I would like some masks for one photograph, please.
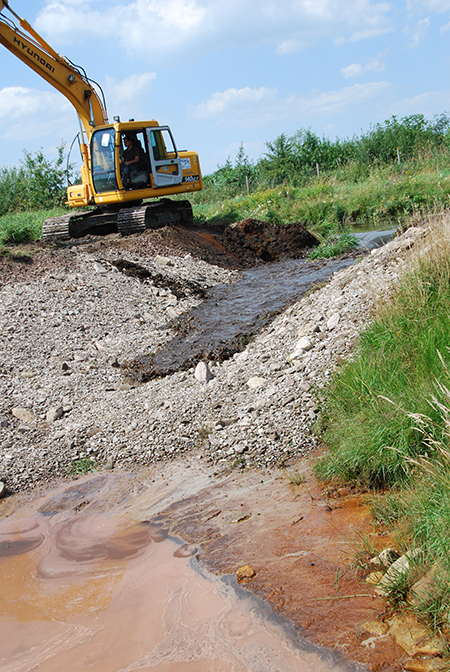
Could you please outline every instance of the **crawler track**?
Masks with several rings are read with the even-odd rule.
[[[43,240],[67,240],[71,238],[79,238],[87,234],[102,235],[118,232],[125,236],[135,233],[140,233],[147,229],[154,229],[170,224],[180,224],[192,222],[193,217],[192,208],[188,200],[174,201],[168,199],[164,199],[147,204],[124,208],[118,211],[113,211],[97,209],[87,212],[76,212],[58,217],[52,217],[45,220],[43,227]]]

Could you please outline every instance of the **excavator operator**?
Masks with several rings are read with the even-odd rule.
[[[123,153],[121,160],[121,175],[124,186],[129,186],[131,175],[138,172],[140,160],[140,153],[139,149],[130,135],[124,135],[124,143],[126,148]]]

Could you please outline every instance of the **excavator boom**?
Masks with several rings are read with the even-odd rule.
[[[95,89],[83,73],[52,49],[47,43],[25,20],[18,17],[9,6],[7,0],[0,0],[1,4],[0,13],[4,8],[8,9],[19,23],[20,28],[12,21],[8,20],[2,13],[0,17],[0,43],[15,55],[66,97],[75,108],[89,137],[93,127],[108,124],[107,112]]]

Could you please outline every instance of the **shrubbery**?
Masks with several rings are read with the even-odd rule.
[[[341,236],[356,227],[404,226],[410,216],[448,207],[450,195],[450,116],[442,114],[429,121],[419,114],[399,119],[394,117],[351,139],[330,141],[304,129],[291,136],[283,134],[274,141],[267,143],[267,152],[256,164],[250,161],[241,147],[234,163],[230,160],[204,179],[204,190],[190,196],[198,219],[231,222],[248,217],[279,223],[298,222],[316,234],[325,242],[329,236]]]
[[[395,115],[390,119],[372,126],[368,131],[350,139],[332,141],[328,138],[318,136],[309,129],[301,129],[291,136],[282,133],[276,140],[266,142],[267,152],[254,164],[246,157],[242,144],[233,165],[230,158],[211,175],[205,177],[205,193],[209,195],[211,187],[229,197],[245,190],[248,183],[251,190],[272,188],[283,184],[293,186],[304,186],[307,180],[346,167],[351,167],[346,172],[347,179],[355,181],[366,178],[374,166],[398,164],[398,157],[402,163],[424,158],[439,150],[448,149],[450,141],[450,117],[446,112],[429,120],[419,113],[398,119]]]
[[[18,166],[4,167],[0,168],[0,217],[7,213],[46,208],[63,205],[66,198],[66,186],[67,182],[66,171],[64,167],[64,148],[62,144],[58,149],[58,158],[54,161],[48,160],[40,150],[34,154],[24,152],[24,157]]]

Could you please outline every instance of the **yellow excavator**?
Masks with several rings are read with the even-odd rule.
[[[191,151],[178,151],[169,126],[160,126],[156,120],[122,122],[119,117],[114,117],[114,123],[109,123],[104,95],[99,85],[88,77],[84,69],[73,64],[67,57],[59,55],[33,28],[25,19],[21,19],[11,8],[8,0],[0,0],[0,43],[64,95],[76,109],[80,124],[80,132],[77,136],[82,159],[80,184],[68,185],[67,202],[70,207],[95,206],[90,210],[84,210],[45,220],[43,228],[43,237],[47,239],[62,239],[106,232],[118,231],[124,235],[168,224],[192,221],[192,208],[188,200],[170,200],[167,196],[202,190],[202,179],[198,155]],[[133,170],[124,171],[125,149],[133,146]],[[161,200],[142,203],[146,199],[156,197]],[[3,10],[8,10],[13,18],[7,17]]]

